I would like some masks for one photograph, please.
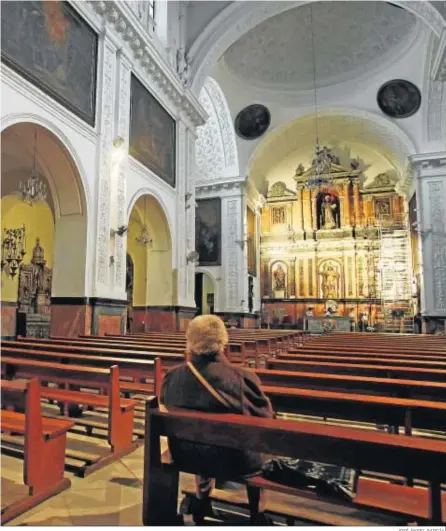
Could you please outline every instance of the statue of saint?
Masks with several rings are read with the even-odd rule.
[[[335,216],[335,212],[337,207],[333,200],[331,196],[327,194],[324,198],[322,203],[321,210],[321,227],[324,229],[332,229],[337,227]]]
[[[275,288],[276,291],[284,291],[285,289],[285,283],[286,275],[284,270],[280,263],[274,272]]]
[[[44,282],[44,273],[46,261],[44,258],[44,250],[40,244],[40,238],[36,238],[36,244],[33,250],[33,254],[31,262],[33,269],[33,287],[36,295],[39,294],[44,293],[45,289]]]
[[[322,280],[322,294],[324,299],[337,299],[339,295],[338,292],[338,280],[340,275],[334,268],[332,264],[326,264],[321,272]]]

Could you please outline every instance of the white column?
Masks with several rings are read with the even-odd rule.
[[[111,172],[111,186],[110,203],[111,209],[110,213],[111,227],[115,229],[127,225],[126,198],[128,163],[129,129],[130,113],[130,91],[131,65],[129,60],[119,51],[117,67],[117,90],[118,96],[114,138],[121,138],[124,142],[119,148],[113,148]],[[114,274],[112,279],[114,291],[114,298],[126,298],[126,264],[127,232],[122,236],[116,235],[111,239],[114,244]]]
[[[244,294],[245,276],[247,279],[244,256],[244,247],[240,242],[244,241],[243,224],[243,193],[239,185],[233,185],[233,192],[226,194],[222,200],[222,229],[223,233],[222,244],[222,256],[223,276],[226,288],[226,292],[224,312],[247,312],[247,289]]]
[[[175,279],[177,296],[174,304],[187,307],[195,307],[194,294],[194,279],[195,267],[193,262],[187,260],[188,251],[195,251],[195,189],[193,180],[195,139],[194,132],[182,121],[178,121],[178,152],[177,195],[176,207],[177,233],[176,242],[172,242],[176,247],[176,258],[177,274]],[[190,194],[186,202],[186,194]]]
[[[98,145],[98,174],[96,194],[97,202],[97,224],[96,253],[94,283],[94,296],[99,297],[110,297],[110,255],[113,250],[110,241],[110,176],[113,139],[115,87],[116,65],[116,48],[109,38],[105,30],[100,39],[100,51],[98,63],[101,67],[99,74],[100,97],[98,101],[99,140]]]
[[[186,246],[186,256],[190,245],[190,250],[195,250],[195,216],[196,212],[195,205],[195,183],[194,179],[195,171],[195,146],[196,136],[195,131],[188,127],[186,136],[187,152],[187,174],[186,193],[189,198],[187,202],[186,215]],[[195,307],[195,264],[190,261],[186,268],[186,298],[185,302],[188,307]]]
[[[411,157],[411,161],[414,167],[416,178],[417,207],[418,229],[420,234],[422,257],[421,312],[423,316],[446,318],[446,152],[422,154]]]

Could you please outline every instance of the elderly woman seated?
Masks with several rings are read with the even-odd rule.
[[[163,382],[161,402],[167,409],[187,409],[205,412],[220,413],[233,413],[268,418],[274,417],[271,404],[260,388],[260,382],[254,373],[244,368],[232,366],[224,353],[229,338],[223,322],[219,317],[213,315],[197,316],[190,324],[187,331],[187,342],[186,363],[168,372]],[[215,484],[215,479],[224,480],[249,477],[260,474],[262,465],[261,456],[239,451],[189,443],[173,438],[169,438],[169,447],[173,460],[179,464],[186,463],[199,473],[196,477],[196,497],[190,508],[196,526],[203,524],[205,516],[211,512],[210,496]],[[266,525],[264,492],[247,487],[248,498],[251,509],[251,523],[255,525]]]

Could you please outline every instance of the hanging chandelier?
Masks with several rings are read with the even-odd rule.
[[[329,185],[333,180],[331,173],[332,162],[336,162],[336,157],[333,156],[330,149],[326,146],[321,147],[319,140],[319,121],[317,95],[317,83],[316,78],[317,74],[316,65],[315,40],[313,18],[313,6],[310,4],[310,20],[312,43],[313,73],[314,102],[315,112],[315,119],[316,141],[311,164],[310,173],[304,182],[304,187],[312,189],[318,189],[322,186]]]
[[[45,201],[47,197],[47,187],[46,185],[39,176],[36,167],[36,155],[37,133],[35,129],[34,142],[33,168],[29,177],[25,183],[21,181],[19,183],[19,190],[23,201],[31,206],[35,203]]]
[[[140,235],[135,238],[137,244],[141,246],[148,247],[152,245],[152,241],[153,241],[150,237],[145,220],[146,222],[146,199],[144,196],[144,221],[142,229]]]

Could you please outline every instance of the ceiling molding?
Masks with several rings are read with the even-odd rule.
[[[127,5],[117,0],[102,1],[88,0],[87,5],[99,15],[105,24],[111,25],[119,37],[126,45],[126,49],[130,50],[133,60],[137,62],[144,72],[149,75],[154,84],[165,94],[171,103],[188,117],[195,126],[205,123],[207,116],[194,94],[188,89],[184,85],[177,74],[166,60],[160,54],[147,31],[143,29],[140,23],[136,23],[134,14]]]

